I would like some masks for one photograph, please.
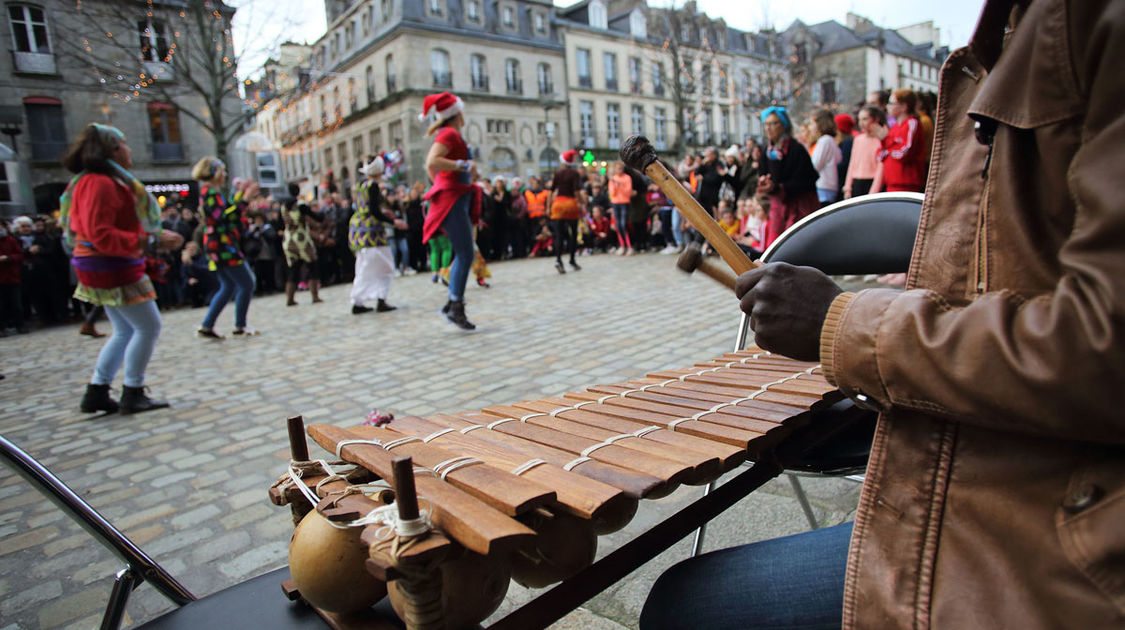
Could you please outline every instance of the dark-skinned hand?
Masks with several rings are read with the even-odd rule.
[[[765,265],[743,273],[737,279],[735,292],[740,301],[741,310],[749,316],[751,328],[755,331],[755,341],[761,348],[802,361],[818,361],[820,333],[825,317],[834,298],[843,291],[833,280],[815,268],[795,266],[780,262]]]

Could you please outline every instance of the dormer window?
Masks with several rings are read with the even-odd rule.
[[[509,6],[505,6],[502,10],[502,21],[504,26],[508,28],[515,28],[515,11],[513,7]]]
[[[588,5],[589,19],[590,26],[595,28],[604,29],[608,28],[607,13],[605,5],[599,0],[594,0]]]
[[[428,0],[429,10],[429,14],[436,16],[442,16],[444,12],[444,0]]]
[[[536,32],[542,34],[546,32],[546,20],[544,14],[536,12],[534,15],[534,28]]]
[[[643,39],[647,38],[647,23],[644,15],[638,8],[630,14],[630,33],[636,38]]]
[[[480,17],[480,4],[479,0],[468,0],[466,11],[466,15],[469,20],[475,22],[479,21]]]
[[[701,26],[699,29],[699,40],[701,44],[708,43],[709,38],[707,28]]]

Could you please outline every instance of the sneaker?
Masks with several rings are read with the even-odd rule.
[[[554,266],[556,266],[555,267],[559,274],[565,274],[566,272],[564,265],[561,260],[557,260]]]
[[[435,273],[436,274],[433,274],[431,279],[432,283],[438,283],[439,279],[439,274]]]
[[[353,315],[357,315],[373,311],[374,308],[356,304],[352,306],[351,311]]]
[[[636,254],[635,250],[631,247],[630,247],[626,250],[625,255],[628,256],[632,256]]]
[[[217,333],[213,329],[205,328],[200,327],[197,331],[197,336],[204,338],[215,340],[222,340],[225,338]]]
[[[658,253],[668,255],[677,253],[677,247],[672,245],[667,246]]]
[[[482,278],[478,278],[477,281],[478,286],[482,287],[483,288],[490,288],[491,285]]]
[[[231,335],[240,336],[247,336],[245,337],[259,335],[261,331],[248,327],[233,330]]]

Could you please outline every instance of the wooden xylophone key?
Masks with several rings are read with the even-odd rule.
[[[693,414],[738,399],[732,396],[702,392],[693,387],[676,388],[672,385],[662,385],[663,381],[656,379],[646,379],[630,382],[591,386],[589,391],[598,394],[620,396],[681,407]],[[766,403],[754,400],[747,400],[723,408],[724,412],[747,417],[780,423],[793,416],[804,411],[803,408]]]
[[[418,475],[416,482],[420,494],[431,501],[433,508],[432,518],[447,534],[472,551],[485,555],[500,548],[510,551],[525,543],[535,534],[532,530],[449,484],[429,475]],[[365,467],[385,479],[391,478],[393,456],[390,451],[374,444],[350,444],[339,450],[341,458]],[[347,430],[329,425],[318,424],[308,427],[308,434],[324,448],[335,453],[339,442],[353,438]]]
[[[537,457],[530,457],[505,446],[475,437],[476,431],[466,434],[422,418],[406,416],[396,418],[383,428],[402,436],[415,436],[447,450],[471,456],[556,490],[559,510],[593,522],[596,534],[608,534],[625,526],[636,512],[638,501],[626,495],[623,490],[568,470]]]
[[[661,491],[665,485],[664,481],[654,476],[602,463],[592,459],[578,458],[568,452],[533,443],[501,431],[483,428],[479,422],[480,414],[470,418],[441,414],[425,418],[444,426],[450,427],[490,442],[503,446],[532,458],[540,458],[578,474],[598,480],[620,489],[632,498],[639,499]]]
[[[555,491],[551,488],[511,474],[505,469],[497,468],[484,461],[462,453],[452,452],[424,442],[420,438],[412,436],[402,436],[381,427],[360,426],[347,430],[353,439],[379,440],[387,450],[412,457],[414,462],[439,474],[443,480],[448,482],[509,516],[514,516],[532,511],[537,507],[553,504],[556,500]]]
[[[700,373],[696,370],[689,369],[667,370],[649,374],[649,378],[664,379],[680,379],[687,382],[724,387],[732,391],[732,396],[744,395],[748,391],[753,391],[754,387],[751,378],[727,373],[721,375],[714,372]],[[768,389],[756,398],[768,402],[774,402],[807,408],[816,397],[775,392]]]
[[[588,457],[605,463],[656,476],[665,482],[667,494],[691,477],[692,467],[666,459],[651,456],[613,444],[566,433],[558,430],[520,421],[521,417],[529,415],[525,410],[507,406],[496,406],[483,409],[483,423],[530,441],[566,451],[582,457]]]
[[[671,461],[690,467],[690,473],[683,478],[684,483],[696,485],[709,482],[722,473],[718,458],[691,451],[687,451],[647,439],[642,435],[637,435],[638,428],[632,427],[626,431],[608,429],[566,419],[561,410],[575,403],[563,399],[549,398],[541,400],[514,403],[509,407],[498,407],[486,409],[489,413],[502,413],[508,417],[525,418],[527,423],[549,428],[600,442],[611,441],[614,445],[644,453],[653,457]]]

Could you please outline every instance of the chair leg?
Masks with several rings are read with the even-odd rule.
[[[113,587],[100,628],[102,630],[118,630],[125,612],[128,600],[131,593],[142,580],[130,565],[116,573]]]
[[[691,552],[690,557],[696,557],[702,552],[707,524],[706,521],[696,530]],[[716,483],[715,481],[710,481],[704,488],[702,496],[706,496],[715,489]]]
[[[795,495],[810,525],[810,528],[814,530],[820,528],[807,497],[797,476],[791,473],[786,474],[795,493]]]

